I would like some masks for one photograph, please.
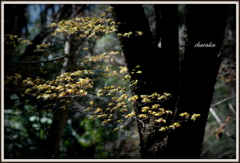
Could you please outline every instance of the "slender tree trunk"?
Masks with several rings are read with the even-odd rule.
[[[47,138],[47,142],[45,150],[43,154],[44,159],[45,158],[56,158],[58,153],[61,138],[67,121],[69,116],[69,108],[63,109],[59,108],[54,115],[52,124],[51,125],[49,132],[49,137]],[[77,66],[74,62],[73,54],[76,52],[78,45],[77,46],[78,42],[75,41],[75,39],[76,35],[72,34],[67,36],[65,44],[65,54],[68,54],[70,57],[64,59],[63,67],[61,71],[61,74],[71,71],[78,70]],[[71,4],[71,11],[66,12],[68,13],[68,14],[60,12],[58,16],[57,15],[58,19],[59,20],[63,19],[63,16],[68,16],[71,12],[71,14],[70,18],[74,18],[77,14],[82,13],[86,6],[85,5],[81,5],[80,9],[79,7],[77,8],[75,4]],[[64,5],[63,11],[64,11],[70,7],[69,5]]]
[[[183,123],[182,128],[177,130],[166,132],[159,132],[154,126],[155,119],[152,117],[143,121],[138,121],[142,158],[199,158],[210,104],[212,99],[216,77],[220,63],[219,54],[223,38],[227,9],[227,5],[187,5],[187,35],[184,56],[181,65],[181,74],[179,79],[178,71],[179,73],[178,36],[177,5],[165,5],[155,6],[156,13],[161,13],[161,19],[157,25],[161,27],[161,37],[162,49],[160,52],[156,47],[157,43],[154,40],[149,28],[148,22],[145,16],[142,5],[112,5],[114,8],[113,12],[115,20],[122,23],[118,27],[118,33],[133,32],[133,35],[128,38],[124,37],[119,38],[125,58],[129,73],[132,71],[135,66],[140,65],[143,74],[131,74],[132,80],[138,80],[137,86],[132,87],[132,93],[138,95],[149,95],[155,92],[159,93],[168,92],[173,95],[171,99],[161,104],[165,109],[175,111],[175,117],[168,117],[167,121],[170,123],[178,118],[180,112],[198,113],[203,116],[195,122]],[[200,41],[202,43],[211,43],[217,45],[213,48],[197,48],[193,46]],[[135,105],[137,115],[142,113],[141,108],[147,104],[142,104],[140,98]],[[142,31],[144,35],[140,36],[134,35],[136,31]]]
[[[60,141],[62,137],[62,135],[67,119],[68,119],[69,109],[65,109],[67,110],[60,110],[56,111],[55,115],[54,115],[52,124],[51,125],[49,135],[47,139],[47,142],[46,147],[42,156],[44,158],[56,158],[58,153]]]
[[[68,119],[69,112],[69,108],[63,109],[60,108],[56,110],[53,117],[51,126],[49,130],[49,137],[48,135],[46,146],[42,157],[45,158],[56,158],[58,153],[60,143],[67,119]],[[72,49],[73,49],[73,45],[68,41],[66,41],[65,44],[65,54],[70,54]],[[61,74],[62,74],[66,72],[68,67],[69,67],[69,62],[70,64],[69,58],[65,58],[65,60],[63,64],[63,69],[62,67]],[[70,36],[68,36],[68,40],[70,39]]]
[[[45,152],[44,150],[43,157],[46,158],[56,158],[58,153],[60,142],[69,114],[69,108],[63,109],[59,108],[61,109],[56,110],[55,115],[54,113],[53,121],[50,128],[49,133],[49,137],[47,138],[47,142]],[[74,51],[76,47],[76,42],[72,41],[73,39],[74,41],[74,35],[68,35],[65,44],[65,54],[71,55]],[[71,71],[71,65],[73,65],[72,60],[69,58],[65,58],[64,60],[63,67],[61,71],[61,75],[62,74],[66,72]],[[73,17],[76,15],[75,6],[76,5],[72,5],[72,12],[71,17]]]

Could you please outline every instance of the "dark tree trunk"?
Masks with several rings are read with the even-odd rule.
[[[118,32],[121,33],[132,31],[133,35],[128,38],[124,37],[120,38],[122,49],[124,53],[129,73],[130,73],[135,66],[140,65],[142,71],[141,75],[132,74],[132,80],[139,80],[136,86],[132,87],[132,93],[138,95],[149,95],[156,92],[160,94],[164,92],[168,92],[174,95],[172,99],[160,105],[166,109],[174,111],[177,98],[178,76],[178,59],[179,61],[178,52],[178,34],[177,5],[169,5],[169,11],[163,10],[164,17],[170,16],[171,22],[164,18],[162,20],[166,25],[162,24],[162,28],[166,30],[161,39],[163,46],[162,52],[157,48],[150,30],[147,19],[145,16],[142,5],[112,5],[114,8],[114,16],[116,21],[121,23],[118,27]],[[152,124],[156,120],[153,117],[144,121],[144,126],[142,122],[138,121],[139,130],[141,147],[141,152],[142,158],[155,158],[158,156],[156,152],[163,138],[166,137],[166,134],[160,134],[157,127],[156,129]],[[135,106],[136,111],[138,115],[142,113],[141,109],[144,105],[139,98]],[[136,36],[134,31],[143,31],[143,36]],[[156,38],[155,41],[159,41]],[[168,14],[168,12],[172,13]]]
[[[46,146],[44,151],[41,157],[44,158],[57,158],[59,148],[60,144],[60,139],[61,141],[62,136],[69,113],[69,109],[64,110],[58,109],[60,110],[57,110],[53,118],[53,122],[52,122],[46,143]]]
[[[160,34],[162,47],[161,52],[156,46],[159,39],[159,33],[157,33],[157,39],[152,36],[142,5],[112,5],[114,8],[113,12],[115,21],[122,23],[118,26],[118,33],[133,32],[133,35],[128,38],[124,37],[119,38],[125,58],[129,74],[136,65],[141,65],[142,75],[131,74],[132,80],[138,80],[137,86],[132,87],[132,93],[138,95],[149,95],[156,92],[161,94],[164,92],[168,92],[172,94],[172,98],[160,105],[166,109],[175,112],[174,117],[168,117],[167,121],[170,123],[178,117],[180,112],[197,113],[203,115],[195,122],[191,122],[183,123],[181,129],[168,132],[160,132],[153,126],[155,119],[152,117],[143,121],[138,121],[142,158],[199,158],[210,104],[212,99],[216,77],[220,63],[219,54],[223,38],[227,9],[227,5],[187,5],[187,20],[186,24],[187,28],[187,34],[185,50],[183,60],[181,64],[181,74],[179,77],[178,30],[178,9],[177,5],[155,5],[155,13],[161,13],[161,17],[157,16],[157,26],[161,28]],[[195,48],[194,46],[198,42],[208,44],[211,42],[217,46],[213,48]],[[141,99],[136,102],[135,107],[138,116],[141,112],[141,108],[147,104],[141,103]],[[143,36],[136,36],[134,31],[143,31]]]
[[[183,59],[181,65],[180,90],[177,114],[184,112],[201,114],[201,117],[197,121],[183,124],[182,129],[170,135],[168,143],[169,147],[168,152],[172,151],[171,154],[164,154],[169,158],[199,158],[201,151],[207,119],[212,98],[213,97],[214,87],[221,60],[221,56],[220,54],[224,33],[226,20],[228,5],[186,5],[186,33],[187,35],[185,43],[185,49]],[[202,44],[207,44],[211,43],[216,45],[216,47],[193,47],[199,42]]]
[[[23,35],[28,35],[27,21],[27,17],[25,15],[25,10],[27,10],[28,5],[26,4],[19,4],[15,5],[11,4],[4,4],[4,34],[9,34],[16,35],[20,37],[22,37],[23,32],[22,34],[23,29],[27,30],[25,31],[27,32]]]

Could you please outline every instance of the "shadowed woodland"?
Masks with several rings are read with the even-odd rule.
[[[171,4],[138,4],[134,5],[116,4],[112,5],[104,4],[4,4],[4,71],[4,86],[2,90],[4,94],[4,125],[4,159],[41,159],[45,158],[64,159],[169,159],[236,159],[236,5],[218,4],[211,5]],[[216,43],[216,48],[193,48],[198,42],[205,43]]]

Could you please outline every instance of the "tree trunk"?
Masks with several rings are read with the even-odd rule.
[[[25,10],[27,10],[28,5],[26,4],[20,4],[16,5],[10,4],[4,4],[4,34],[9,34],[16,35],[20,37],[22,37],[22,32],[24,28],[26,32],[24,35],[28,35],[27,18],[24,14],[25,14]]]
[[[132,93],[135,95],[149,95],[156,92],[160,94],[164,92],[168,92],[174,95],[173,98],[161,104],[161,107],[173,111],[177,100],[178,74],[178,35],[177,12],[177,5],[169,5],[169,7],[173,21],[169,21],[166,19],[161,20],[166,23],[162,28],[165,29],[172,29],[166,31],[166,35],[164,33],[161,41],[164,47],[161,52],[155,45],[157,44],[154,40],[149,27],[147,18],[145,16],[143,8],[141,5],[112,5],[114,8],[114,16],[116,21],[121,23],[118,27],[118,32],[121,33],[132,31],[133,35],[128,38],[124,37],[119,38],[123,50],[129,73],[131,73],[134,67],[140,64],[141,75],[131,74],[132,80],[139,80],[136,86],[132,87]],[[151,118],[144,121],[145,122],[138,121],[142,158],[157,158],[156,151],[162,140],[167,134],[160,134],[157,129],[151,124],[155,122],[155,118]],[[141,108],[146,105],[141,102],[140,98],[135,105],[135,108],[138,115],[142,113]],[[143,36],[136,36],[134,31],[143,31]],[[164,10],[164,14],[169,11]],[[172,117],[168,116],[170,120]]]
[[[45,150],[43,154],[43,157],[46,158],[56,158],[58,153],[60,142],[69,114],[69,108],[63,109],[59,108],[61,109],[56,110],[56,113],[54,114],[53,121],[50,128],[49,137],[47,138],[47,142]],[[65,54],[71,55],[75,51],[77,46],[76,44],[77,43],[73,41],[74,39],[74,35],[68,35],[65,44]],[[61,74],[62,74],[66,72],[71,71],[71,65],[73,65],[73,60],[69,58],[64,58],[63,69],[62,67]],[[71,17],[73,17],[76,15],[75,6],[76,5],[72,5],[72,12]]]
[[[48,135],[46,146],[42,157],[45,158],[56,158],[58,153],[60,142],[65,126],[66,122],[68,118],[69,112],[69,108],[63,109],[60,108],[56,110],[53,117],[53,121],[50,128],[49,133],[49,137]],[[68,40],[65,42],[65,54],[71,54],[71,51],[74,49],[72,44],[68,41],[69,39],[70,41],[70,36],[68,36]],[[61,71],[61,74],[65,73],[67,71],[67,67],[68,69],[70,63],[69,58],[65,58],[64,60],[63,67]]]
[[[168,132],[159,132],[158,129],[153,127],[155,119],[152,117],[143,121],[138,121],[142,158],[199,158],[209,108],[213,94],[213,90],[220,62],[218,56],[222,43],[226,18],[227,5],[188,5],[187,10],[187,37],[183,61],[181,65],[181,75],[179,79],[178,71],[179,73],[178,32],[177,5],[162,5],[154,7],[157,12],[161,10],[161,39],[162,49],[160,52],[157,48],[147,22],[142,5],[111,5],[114,7],[113,14],[116,22],[122,22],[118,27],[118,33],[133,32],[133,35],[128,38],[124,37],[119,38],[125,58],[128,70],[133,80],[138,80],[137,86],[132,87],[132,93],[138,95],[149,95],[156,92],[161,94],[167,92],[172,94],[172,99],[160,104],[162,108],[175,112],[175,117],[167,117],[168,124],[172,123],[172,119],[177,120],[178,114],[182,112],[199,113],[203,116],[195,122],[190,122],[183,124],[181,129]],[[200,41],[202,43],[210,43],[218,45],[213,48],[194,48],[194,45]],[[141,108],[146,105],[139,99],[135,105],[137,115],[141,114]],[[139,64],[143,74],[131,74],[132,69]],[[142,31],[144,35],[140,36],[135,35],[135,31]],[[213,12],[212,8],[216,9]]]
[[[194,122],[189,123],[189,122],[182,125],[182,129],[169,135],[168,148],[167,152],[164,154],[165,158],[199,158],[201,153],[202,144],[204,136],[207,119],[211,102],[213,97],[214,87],[221,60],[220,52],[224,36],[228,5],[186,5],[186,33],[187,35],[185,43],[185,49],[183,59],[181,65],[181,69],[179,97],[177,114],[184,112],[201,114],[200,118]],[[216,47],[195,47],[195,44],[199,43],[204,44],[209,44],[211,43],[216,45]]]
[[[53,118],[53,121],[51,125],[49,135],[47,139],[46,147],[42,156],[42,158],[56,158],[58,153],[60,141],[62,136],[67,119],[68,119],[69,109],[63,110],[59,109],[55,114]]]

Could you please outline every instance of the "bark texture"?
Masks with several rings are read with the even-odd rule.
[[[199,158],[201,152],[202,146],[208,114],[213,95],[215,83],[221,60],[221,56],[220,53],[224,35],[228,5],[186,5],[186,34],[185,49],[183,59],[181,65],[180,88],[179,92],[178,110],[176,111],[176,115],[183,112],[194,113],[198,113],[202,115],[197,121],[189,123],[183,123],[182,129],[169,135],[168,148],[170,148],[163,153],[164,158]],[[216,45],[216,47],[194,47],[198,42],[205,44],[211,43]]]
[[[148,24],[148,20],[145,16],[142,5],[112,5],[114,8],[114,16],[116,21],[121,23],[118,27],[118,33],[133,32],[133,34],[129,38],[121,37],[119,39],[123,50],[129,73],[131,74],[133,68],[140,64],[142,73],[143,74],[132,74],[132,80],[138,80],[137,86],[132,87],[132,93],[135,95],[149,95],[156,92],[160,94],[167,92],[174,95],[172,99],[160,104],[163,108],[173,111],[176,103],[178,81],[176,80],[178,77],[178,36],[177,11],[177,5],[170,5],[168,9],[163,11],[166,17],[169,11],[172,22],[165,19],[161,20],[166,24],[161,27],[166,30],[164,35],[163,33],[162,43],[164,47],[161,52],[156,46],[157,42],[154,38],[151,32]],[[154,128],[155,118],[153,117],[143,121],[138,121],[142,158],[157,158],[157,149],[166,135],[158,132],[158,128]],[[141,103],[141,98],[135,103],[135,108],[138,115],[142,113],[141,108],[149,104]],[[144,35],[140,36],[135,35],[135,31],[142,31]],[[169,122],[171,122],[171,117],[169,117]],[[170,42],[172,46],[168,46]]]
[[[68,109],[64,110],[58,110],[54,116],[53,121],[51,125],[49,135],[47,139],[46,147],[42,156],[42,158],[57,158],[58,151],[59,149],[60,141],[62,137],[63,130],[64,130],[67,119],[68,119],[69,111]]]
[[[175,111],[175,117],[168,117],[167,121],[177,120],[179,113],[185,112],[192,113],[198,113],[202,115],[197,121],[193,122],[183,123],[182,128],[168,132],[160,132],[153,126],[155,120],[153,117],[143,121],[138,121],[142,158],[165,158],[169,159],[188,158],[199,158],[210,104],[213,96],[214,87],[220,63],[219,54],[223,39],[227,12],[227,5],[187,5],[186,22],[186,41],[185,50],[181,67],[180,76],[179,72],[178,35],[178,5],[165,5],[155,6],[155,13],[161,13],[161,16],[156,16],[157,25],[161,30],[157,29],[157,38],[153,39],[142,5],[111,5],[114,7],[113,14],[116,21],[121,23],[118,27],[118,33],[133,32],[133,35],[128,38],[124,37],[119,38],[125,58],[128,69],[130,73],[135,66],[139,65],[143,73],[139,75],[131,74],[132,80],[138,80],[138,84],[132,88],[132,93],[138,95],[149,95],[155,92],[159,93],[168,92],[174,96],[171,99],[161,104],[165,109]],[[194,47],[197,42],[208,44],[211,42],[217,46],[213,48],[198,48]],[[141,114],[141,108],[149,104],[143,104],[140,100],[136,102],[135,107],[137,114]],[[161,38],[162,50],[158,50],[156,40],[159,40],[159,35]],[[144,35],[140,36],[134,35],[136,31],[142,31]]]

